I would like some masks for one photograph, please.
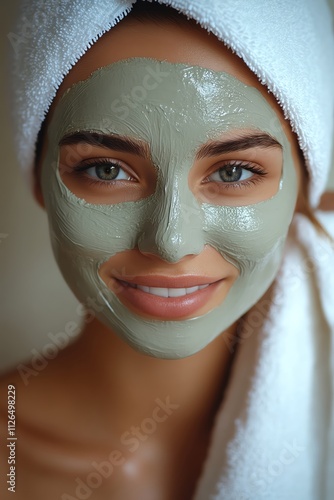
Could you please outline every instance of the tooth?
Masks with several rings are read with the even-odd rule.
[[[171,288],[155,287],[151,287],[139,285],[135,285],[135,287],[147,293],[151,293],[151,294],[167,298],[168,297],[180,297],[189,294],[193,293],[201,289],[205,288],[209,286],[208,284],[197,286],[185,288]]]
[[[149,289],[149,293],[163,297],[168,297],[168,289],[166,288],[150,287]]]
[[[178,297],[182,296],[186,294],[186,289],[184,288],[171,288],[169,289],[168,290],[168,296],[171,297]]]

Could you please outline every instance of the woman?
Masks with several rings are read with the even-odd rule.
[[[69,2],[40,11],[37,2],[25,10],[35,13],[34,22],[45,12],[43,31],[50,33],[51,47],[39,50],[50,57],[43,71],[50,74],[32,94],[34,78],[24,84],[27,102],[18,106],[18,116],[27,118],[21,130],[21,151],[28,158],[39,130],[33,177],[35,197],[48,213],[54,255],[67,282],[85,308],[84,327],[78,340],[58,355],[27,384],[28,373],[11,373],[6,380],[20,395],[16,421],[20,452],[17,456],[17,498],[176,499],[245,498],[330,498],[334,491],[330,475],[332,425],[329,406],[333,403],[329,374],[334,358],[327,358],[333,324],[330,289],[323,293],[331,277],[332,244],[313,214],[323,188],[330,149],[322,133],[322,152],[317,147],[317,127],[301,114],[308,98],[298,96],[295,73],[284,82],[269,79],[262,61],[253,71],[214,35],[219,33],[228,46],[236,49],[238,36],[227,28],[236,24],[241,37],[242,16],[260,15],[260,4],[238,7],[239,18],[231,5],[180,3],[179,8],[193,20],[172,9],[154,4],[119,5],[113,2],[110,19],[126,18],[104,34],[112,24],[105,16],[106,5],[85,6]],[[321,19],[325,47],[333,55],[333,39],[326,21],[326,6],[321,6],[322,17],[313,20],[311,2],[306,16],[315,33]],[[293,7],[274,5],[261,29],[275,24],[278,14],[297,15]],[[322,116],[331,135],[332,91],[324,85],[327,107]],[[24,62],[32,73],[40,71],[38,48]],[[244,59],[250,67],[254,32]],[[281,32],[282,44],[274,50],[282,54],[288,46]],[[309,80],[323,74],[315,66]],[[81,58],[83,38],[90,47]],[[272,62],[273,67],[282,65],[282,55]],[[96,42],[89,26],[102,35]],[[75,48],[68,43],[73,29]],[[48,112],[43,125],[41,111]]]

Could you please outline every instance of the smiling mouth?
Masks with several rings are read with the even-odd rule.
[[[153,295],[162,297],[167,298],[171,298],[180,297],[192,294],[196,292],[208,287],[212,284],[206,284],[185,288],[173,288],[153,287],[145,286],[127,282],[125,281],[119,280],[122,285],[131,287]]]
[[[113,278],[118,283],[120,287],[116,292],[123,304],[131,309],[138,314],[154,318],[165,320],[177,320],[192,316],[198,312],[224,285],[225,279],[221,279],[208,283],[203,282],[203,277],[190,277],[182,280],[184,285],[188,280],[190,287],[161,287],[145,285]],[[146,278],[140,277],[138,281],[157,284],[163,283],[163,277]],[[167,284],[173,284],[176,280],[172,278],[166,278]],[[194,285],[195,279],[203,283],[199,285]],[[181,280],[177,280],[181,285]]]

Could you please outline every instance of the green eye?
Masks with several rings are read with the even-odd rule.
[[[79,172],[83,172],[89,177],[93,179],[97,179],[100,181],[106,181],[106,182],[122,180],[130,180],[131,176],[122,168],[121,164],[116,161],[104,160],[96,160],[87,162],[79,168]]]
[[[220,182],[231,183],[246,180],[250,178],[255,174],[254,169],[251,170],[247,164],[243,165],[233,165],[229,164],[220,168],[208,178],[216,182]]]

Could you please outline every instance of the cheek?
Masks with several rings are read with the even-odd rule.
[[[284,244],[294,212],[297,194],[297,178],[290,153],[286,151],[284,155],[283,175],[278,193],[269,199],[252,205],[235,207],[203,205],[205,214],[205,231],[209,240],[208,243],[215,247],[222,255],[239,269],[241,276],[252,275],[267,266],[270,275],[277,271],[282,254]]]

